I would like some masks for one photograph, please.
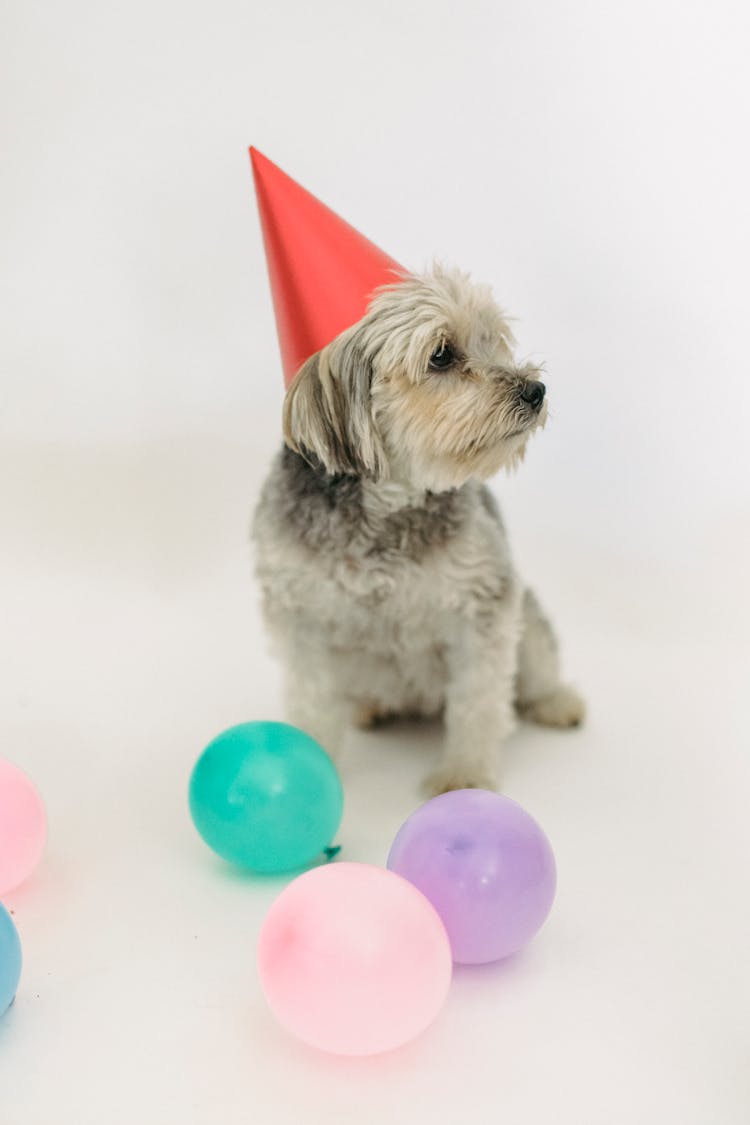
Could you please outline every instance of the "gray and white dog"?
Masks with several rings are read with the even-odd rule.
[[[264,616],[286,668],[289,720],[311,734],[335,757],[349,723],[367,726],[392,716],[445,716],[445,745],[440,765],[427,781],[428,792],[496,785],[498,748],[515,726],[517,713],[540,724],[567,728],[581,723],[585,707],[575,691],[561,682],[555,636],[536,599],[514,570],[504,527],[495,500],[482,481],[522,460],[530,434],[546,423],[547,403],[537,367],[515,363],[511,329],[487,288],[473,284],[464,274],[436,267],[424,276],[406,276],[377,292],[363,318],[304,364],[286,395],[283,419],[285,445],[265,482],[254,519],[257,572],[262,587]]]

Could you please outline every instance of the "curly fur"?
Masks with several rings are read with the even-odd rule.
[[[428,783],[431,793],[459,787],[495,786],[497,749],[514,727],[516,711],[547,725],[577,725],[584,714],[579,696],[560,682],[556,641],[549,623],[515,571],[497,505],[482,481],[523,458],[528,438],[546,420],[546,402],[531,402],[527,389],[540,386],[536,367],[515,364],[510,326],[486,288],[472,284],[463,274],[436,268],[423,277],[406,277],[377,293],[365,317],[304,364],[286,395],[283,423],[286,444],[264,485],[254,520],[254,539],[266,621],[286,668],[289,717],[336,755],[347,724],[377,721],[386,715],[445,715],[446,738],[443,762]],[[430,360],[440,348],[450,348],[451,364],[438,370]]]

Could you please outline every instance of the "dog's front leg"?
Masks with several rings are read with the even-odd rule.
[[[351,718],[352,706],[342,697],[333,665],[323,653],[310,651],[307,646],[297,646],[286,662],[286,711],[289,722],[303,730],[316,740],[336,763],[339,758],[345,732]]]
[[[431,795],[462,788],[496,788],[498,781],[498,757],[501,744],[517,725],[514,704],[514,691],[521,620],[521,592],[513,587],[502,600],[481,608],[474,619],[460,623],[455,630],[455,638],[448,651],[448,678],[445,701],[445,746],[440,767],[427,779],[426,786]]]

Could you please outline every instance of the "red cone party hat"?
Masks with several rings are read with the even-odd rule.
[[[285,383],[287,388],[305,360],[332,341],[338,334],[358,321],[365,314],[370,297],[377,287],[394,281],[405,272],[401,266],[303,188],[252,146],[250,152],[283,364]]]

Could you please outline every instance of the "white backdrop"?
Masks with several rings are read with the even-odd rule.
[[[744,2],[420,2],[127,3],[6,2],[0,56],[2,123],[0,472],[3,630],[0,639],[0,752],[35,774],[51,809],[52,837],[46,865],[12,901],[26,949],[24,989],[0,1032],[1,1125],[122,1120],[238,1121],[385,1120],[398,1100],[405,1119],[463,1120],[468,1096],[517,1122],[746,1121],[747,906],[735,889],[746,884],[750,478],[747,346],[749,19]],[[406,266],[419,267],[436,255],[486,280],[517,319],[521,352],[545,361],[553,417],[517,477],[496,482],[521,564],[555,609],[572,672],[592,704],[589,728],[568,738],[523,730],[509,749],[506,789],[538,814],[554,839],[563,876],[558,908],[528,962],[458,982],[435,1036],[395,1061],[346,1068],[291,1047],[266,1020],[252,973],[253,936],[274,891],[222,878],[193,839],[184,809],[184,778],[201,745],[232,721],[280,714],[277,670],[264,653],[246,547],[250,508],[278,434],[281,375],[246,147],[251,142]],[[418,781],[437,732],[352,739],[346,829],[350,857],[382,862],[392,832],[418,800]]]

